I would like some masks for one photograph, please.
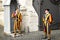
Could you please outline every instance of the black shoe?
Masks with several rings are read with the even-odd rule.
[[[16,35],[14,35],[14,38],[16,38]]]
[[[16,33],[15,32],[14,37],[16,37]]]
[[[47,39],[50,40],[52,39]]]
[[[16,34],[17,33],[13,34],[16,35]]]

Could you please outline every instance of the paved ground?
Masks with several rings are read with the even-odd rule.
[[[41,31],[34,32],[25,34],[21,36],[20,34],[19,37],[14,38],[10,36],[6,35],[3,34],[3,26],[0,26],[0,40],[48,40],[46,39],[42,39],[43,35],[43,32]],[[53,40],[60,40],[60,30],[52,30],[52,31],[51,35],[52,33],[51,38]]]

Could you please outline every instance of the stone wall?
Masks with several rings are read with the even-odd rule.
[[[34,8],[32,4],[32,1],[34,0],[27,1],[29,0],[26,0],[24,5],[20,7],[20,9],[22,13],[23,17],[23,18],[22,26],[23,24],[22,28],[23,27],[25,31],[26,32],[30,31],[28,32],[37,31],[38,31],[38,17],[37,13]],[[21,2],[21,4],[22,4],[22,3]]]
[[[20,6],[20,11],[22,14],[22,31],[28,32],[29,30],[29,32],[38,31],[38,17],[37,13],[34,8],[32,4],[32,0],[28,1],[29,0],[25,0],[25,3],[23,5],[24,0],[23,1]],[[4,32],[9,33],[11,33],[10,29],[11,31],[10,25],[11,27],[10,22],[11,24],[10,19],[10,5],[9,7],[10,3],[9,5],[5,4],[4,9],[4,17],[5,21],[4,26]],[[20,2],[21,2],[21,1],[20,0]],[[6,29],[7,28],[9,29]]]
[[[0,25],[4,25],[4,9],[2,4],[2,0],[0,0]]]

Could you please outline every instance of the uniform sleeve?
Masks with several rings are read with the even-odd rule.
[[[44,22],[44,14],[42,17],[42,21]]]
[[[22,14],[20,12],[20,20],[22,23]]]
[[[44,18],[42,18],[42,21],[44,21]]]
[[[50,15],[49,20],[49,21],[51,24],[53,20],[52,19],[52,15]]]
[[[12,17],[14,17],[14,11],[11,16]]]

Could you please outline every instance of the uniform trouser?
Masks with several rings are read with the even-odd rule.
[[[49,40],[51,36],[50,37],[51,31],[50,23],[49,25],[47,22],[45,26],[44,24],[44,29],[45,37],[48,37]]]
[[[14,32],[16,35],[16,31],[17,29],[19,34],[20,32],[20,22],[19,22],[15,20],[14,21]]]

